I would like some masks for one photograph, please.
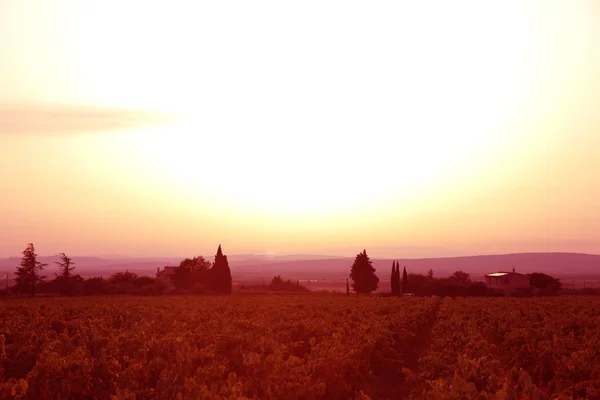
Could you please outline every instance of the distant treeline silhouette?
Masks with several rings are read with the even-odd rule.
[[[391,288],[391,295],[398,296],[409,294],[420,296],[500,296],[505,295],[496,289],[491,289],[483,282],[472,281],[468,273],[461,271],[456,271],[448,278],[435,278],[431,268],[427,275],[408,273],[405,266],[400,277],[400,264],[393,260],[390,284]],[[356,255],[355,260],[351,268],[350,276],[353,281],[352,287],[357,294],[370,293],[378,289],[379,280],[365,249],[364,251]],[[561,289],[560,280],[542,273],[531,273],[529,277],[529,288],[518,290],[512,294],[516,296],[549,295],[557,295]],[[350,294],[349,286],[346,294]]]
[[[285,280],[279,275],[273,277],[271,281],[268,285],[264,283],[262,284],[245,284],[240,286],[239,290],[243,292],[310,292],[310,290],[304,286],[300,284],[300,281]]]
[[[232,277],[227,258],[223,253],[220,244],[215,255],[215,260],[212,264],[203,257],[198,256],[191,259],[187,258],[181,261],[179,266],[175,270],[173,274],[170,278],[176,293],[183,294],[204,294],[208,293],[225,294],[231,294],[232,290]]]
[[[461,271],[455,272],[451,277],[442,279],[437,279],[433,277],[433,270],[429,271],[428,275],[410,274],[407,273],[406,267],[403,268],[402,277],[400,275],[400,265],[393,260],[391,278],[391,295],[398,296],[410,293],[419,296],[485,296],[493,294],[483,282],[472,282],[467,274]],[[377,289],[379,280],[365,249],[363,252],[356,255],[354,263],[351,268],[350,276],[353,281],[352,287],[356,293],[371,293]]]
[[[232,294],[232,277],[227,258],[219,244],[213,264],[201,256],[183,259],[177,267],[169,267],[168,274],[157,272],[157,278],[142,276],[127,271],[115,273],[106,279],[101,277],[83,278],[72,273],[76,269],[74,261],[64,253],[60,253],[60,259],[57,263],[58,269],[54,279],[48,280],[41,273],[47,265],[37,261],[34,245],[30,242],[23,252],[20,264],[16,270],[15,285],[7,292],[34,296],[40,293],[72,296],[77,295],[125,294],[140,295],[158,295],[169,292],[176,294]],[[488,287],[485,283],[472,281],[468,273],[457,271],[448,278],[435,278],[431,269],[427,275],[408,273],[404,266],[401,277],[399,263],[393,260],[391,276],[391,295],[398,296],[409,294],[420,296],[497,296],[502,294]],[[356,256],[350,268],[351,288],[358,294],[369,294],[379,289],[379,278],[365,249]],[[529,277],[529,288],[518,291],[513,295],[556,295],[562,290],[560,280],[542,273],[531,273]],[[285,280],[280,275],[273,277],[269,285],[243,285],[240,290],[306,292],[310,291],[297,281]],[[562,292],[566,294],[597,294],[594,290],[583,291],[570,289]],[[347,282],[346,293],[350,295],[350,286]],[[6,289],[2,293],[7,294]]]
[[[29,243],[22,253],[21,261],[15,272],[16,277],[14,286],[8,290],[15,294],[28,294],[32,296],[41,293],[45,294],[78,295],[124,294],[141,295],[157,295],[165,293],[170,285],[174,287],[176,293],[191,293],[202,294],[206,293],[223,294],[230,294],[232,290],[232,278],[227,259],[219,245],[213,264],[201,257],[183,259],[168,282],[161,281],[153,277],[139,276],[128,271],[115,273],[106,279],[99,277],[83,278],[79,275],[74,275],[75,263],[65,253],[60,253],[60,261],[56,262],[59,271],[52,280],[48,280],[41,273],[47,265],[37,261],[37,255],[33,244]]]

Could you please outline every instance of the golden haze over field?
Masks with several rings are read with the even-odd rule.
[[[0,10],[0,256],[17,255],[32,240],[40,254],[102,255],[110,254],[154,256],[212,254],[216,243],[225,243],[230,254],[250,252],[334,254],[351,256],[366,247],[373,256],[426,256],[527,251],[557,251],[600,252],[600,7],[596,1],[432,1],[428,2],[306,1],[295,4],[274,1],[234,2],[51,1],[4,0]]]

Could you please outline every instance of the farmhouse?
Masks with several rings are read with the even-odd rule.
[[[165,266],[162,271],[158,268],[157,267],[156,278],[157,280],[165,285],[167,291],[172,291],[174,288],[173,282],[172,282],[171,278],[175,272],[175,271],[177,267],[175,266]]]
[[[512,272],[498,272],[490,273],[485,275],[485,282],[488,288],[502,291],[508,294],[514,293],[516,291],[528,289],[530,286],[530,280],[529,275],[516,273],[514,267]]]

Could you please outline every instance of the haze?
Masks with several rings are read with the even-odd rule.
[[[151,256],[212,255],[219,242],[231,253],[322,254],[352,257],[364,248],[374,257],[419,257],[535,251],[600,252],[600,30],[600,9],[596,1],[477,1],[433,2],[304,1],[297,3],[269,1],[187,2],[3,0],[0,7],[0,256],[15,256],[31,241],[40,254]]]

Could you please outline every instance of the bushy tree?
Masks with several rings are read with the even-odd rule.
[[[118,272],[110,276],[109,275],[108,282],[110,284],[127,283],[133,283],[138,277],[138,275],[127,270],[128,271],[122,272]]]
[[[91,284],[90,290],[105,290],[113,294],[155,295],[161,294],[165,289],[164,285],[156,280],[155,278],[146,276],[138,276],[137,274],[126,271],[124,272],[119,272],[110,276],[104,285],[102,281],[96,281]]]
[[[119,294],[123,294],[130,293],[134,290],[135,286],[135,282],[139,275],[128,271],[122,272],[118,272],[110,276],[107,281],[110,289],[111,293]]]
[[[171,279],[176,289],[181,290],[188,290],[195,288],[203,287],[203,289],[208,289],[211,284],[211,277],[210,275],[211,263],[202,256],[198,256],[193,258],[187,258],[181,261],[179,266],[176,269]]]
[[[424,275],[416,273],[410,273],[407,277],[407,281],[410,282],[410,289],[406,290],[417,295],[432,295],[434,290],[434,283],[437,283],[437,280],[428,279],[427,275]]]
[[[471,281],[467,282],[454,280],[450,277],[446,278],[438,278],[430,277],[429,274],[425,275],[413,273],[408,274],[409,291],[419,296],[429,296],[433,295],[442,296],[489,296],[493,294],[484,283]]]
[[[536,295],[553,295],[559,292],[562,286],[559,279],[543,273],[533,273],[529,275],[530,279],[530,285]]]
[[[211,275],[212,287],[215,292],[222,294],[231,294],[232,290],[232,278],[230,269],[228,263],[227,256],[222,253],[221,245],[219,245],[211,271]]]
[[[106,294],[110,292],[110,288],[107,281],[101,277],[92,277],[85,280],[83,285],[84,289],[84,294],[91,295]]]
[[[294,282],[290,280],[284,280],[280,275],[274,276],[268,288],[269,290],[276,291],[309,291],[307,288],[299,284],[299,281]]]
[[[31,292],[32,296],[35,296],[36,290],[36,284],[45,279],[39,274],[47,264],[43,264],[37,260],[37,255],[33,243],[29,243],[22,253],[23,255],[21,259],[20,265],[17,269],[16,274],[16,290],[23,292]]]
[[[65,278],[61,275],[57,275],[54,280],[41,282],[35,290],[39,293],[49,293],[54,294],[58,293],[62,295],[70,296],[83,294],[85,293],[84,286],[86,280],[79,275],[72,275],[68,278]]]
[[[375,273],[376,271],[365,250],[363,252],[356,255],[355,260],[351,268],[350,278],[353,280],[352,286],[356,293],[370,293],[374,291],[378,288],[379,279]]]
[[[466,284],[471,282],[470,275],[467,273],[461,270],[453,273],[449,278],[451,280],[460,283]]]

